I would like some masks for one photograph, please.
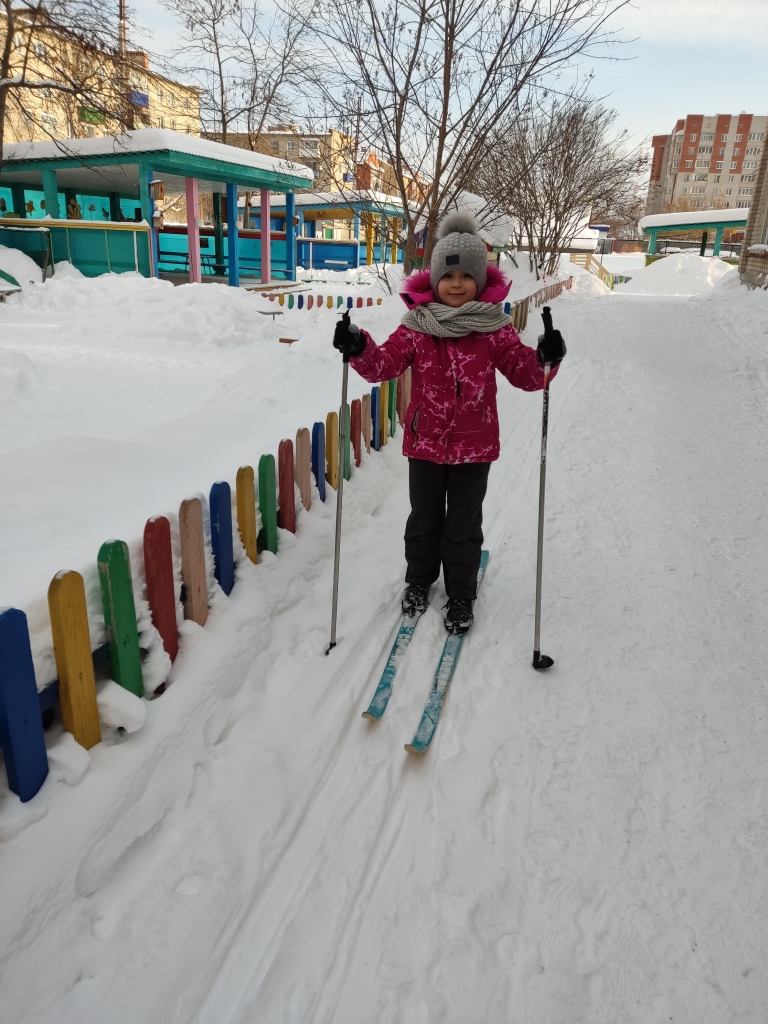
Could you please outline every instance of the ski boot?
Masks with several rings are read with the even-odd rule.
[[[429,587],[413,584],[408,586],[403,595],[402,600],[402,610],[404,615],[412,617],[418,616],[426,611],[429,603]]]
[[[445,627],[448,632],[453,635],[460,635],[466,633],[472,625],[474,621],[474,616],[472,608],[473,601],[469,600],[459,599],[449,599],[445,607],[447,610],[445,616]]]

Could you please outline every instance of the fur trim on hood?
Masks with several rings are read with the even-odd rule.
[[[411,309],[426,303],[439,301],[433,292],[430,281],[430,268],[425,268],[409,275],[404,281],[400,294],[407,307]],[[495,303],[504,302],[512,284],[494,264],[489,264],[487,270],[487,282],[485,288],[478,298],[480,302]]]

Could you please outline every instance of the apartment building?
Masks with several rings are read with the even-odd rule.
[[[354,139],[335,129],[316,133],[299,131],[298,126],[291,124],[270,126],[255,140],[245,132],[227,132],[227,143],[240,148],[251,149],[278,158],[287,159],[310,168],[314,174],[313,191],[334,192],[341,191],[346,183],[353,182],[354,148]],[[221,141],[221,135],[209,135],[217,141]]]
[[[6,142],[33,140],[93,137],[121,131],[121,127],[163,127],[190,134],[200,135],[199,87],[178,82],[150,69],[148,55],[141,51],[129,51],[124,55],[97,49],[78,34],[68,31],[40,12],[13,8],[8,69],[10,77],[28,82],[35,87],[12,87],[8,90],[4,116],[4,138]],[[33,83],[60,80],[71,86],[71,90],[63,90]],[[9,32],[8,15],[0,12],[0,38]]]
[[[727,208],[748,208],[751,203],[768,127],[768,117],[742,113],[738,115],[691,115],[677,121],[671,134],[654,136],[652,140],[653,153],[646,207],[647,214],[700,209]]]

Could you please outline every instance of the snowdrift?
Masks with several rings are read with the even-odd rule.
[[[703,257],[688,252],[661,258],[648,266],[633,271],[631,281],[616,286],[621,294],[672,296],[692,296],[705,294],[730,275],[738,276],[737,268],[728,264],[716,257]]]
[[[26,288],[35,283],[40,283],[42,274],[40,269],[34,261],[24,253],[17,249],[0,246],[0,270],[14,278],[22,289]]]

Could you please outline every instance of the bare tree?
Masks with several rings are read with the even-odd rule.
[[[562,250],[593,211],[627,207],[639,200],[642,173],[647,163],[647,157],[637,149],[629,149],[626,131],[614,132],[616,113],[580,92],[576,94],[549,96],[542,109],[532,111],[529,116],[498,126],[490,152],[492,156],[475,177],[475,189],[512,214],[518,223],[518,248],[528,246],[532,270],[554,273]]]
[[[349,89],[362,95],[361,142],[376,147],[395,170],[398,191],[405,210],[407,264],[415,255],[415,226],[426,214],[427,228],[425,257],[429,259],[439,214],[485,157],[488,139],[498,124],[513,111],[531,84],[609,39],[606,23],[610,15],[625,4],[623,0],[510,0],[502,6],[494,0],[317,0],[302,16],[320,44],[313,86],[329,106],[342,112],[347,109]],[[414,175],[431,183],[425,195],[413,201],[409,184]]]
[[[267,16],[255,0],[162,0],[163,6],[183,21],[184,41],[173,53],[174,60],[183,62],[187,72],[197,78],[204,90],[201,100],[201,115],[204,131],[226,143],[233,132],[246,134],[249,148],[256,152],[269,119],[286,117],[292,108],[292,93],[300,83],[304,57],[301,41],[301,24],[292,20],[279,8]]]
[[[120,74],[120,42],[117,18],[110,18],[101,0],[28,0],[0,0],[0,166],[8,124],[26,137],[42,134],[51,138],[58,138],[56,115],[64,109],[69,136],[86,135],[88,123],[97,123],[116,134],[133,124],[134,112]]]

